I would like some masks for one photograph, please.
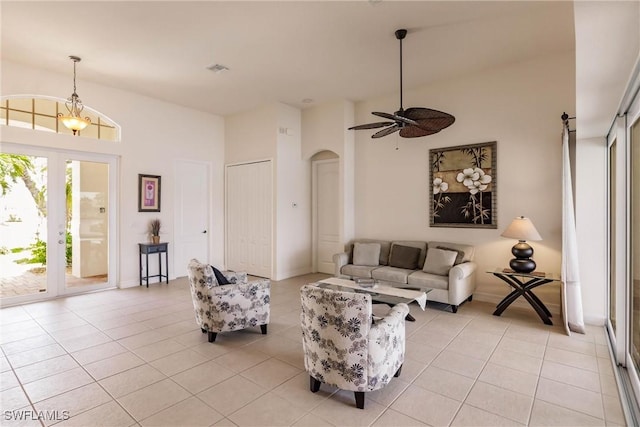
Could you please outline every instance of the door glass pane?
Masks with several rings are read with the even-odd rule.
[[[609,261],[609,320],[615,333],[616,328],[616,247],[615,222],[616,208],[616,165],[617,141],[613,141],[609,150],[609,246],[610,250]]]
[[[630,354],[634,364],[636,371],[640,371],[640,225],[640,177],[640,121],[637,121],[631,128],[631,209],[630,217],[631,231],[631,276],[630,291],[631,321],[629,326],[630,340]]]
[[[109,225],[108,221],[109,193],[109,165],[105,163],[85,161],[69,160],[66,165],[66,220],[66,240],[58,242],[65,245],[66,283],[66,288],[80,288],[93,285],[108,283],[108,268],[109,264],[108,247]]]
[[[47,158],[41,157],[0,153],[0,298],[4,299],[12,297],[46,292],[47,286]]]

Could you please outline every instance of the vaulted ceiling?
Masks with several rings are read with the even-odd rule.
[[[398,41],[394,37],[395,29],[406,28],[410,32],[404,42],[404,90],[537,56],[574,51],[573,6],[571,2],[483,1],[379,1],[287,1],[279,2],[263,1],[127,2],[1,1],[2,59],[68,74],[71,84],[72,66],[69,55],[83,57],[78,69],[79,93],[83,81],[91,81],[224,116],[274,102],[281,102],[300,107],[341,99],[357,101],[377,96],[397,94],[399,89]],[[217,63],[225,65],[230,71],[216,74],[206,68]],[[63,87],[57,96],[66,97],[70,87]]]

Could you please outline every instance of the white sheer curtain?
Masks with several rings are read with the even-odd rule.
[[[569,152],[569,131],[567,126],[563,124],[562,146],[563,152],[563,196],[562,253],[562,265],[561,269],[563,313],[566,332],[570,335],[573,332],[585,334],[580,281],[574,207],[571,171]]]

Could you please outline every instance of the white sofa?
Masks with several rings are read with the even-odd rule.
[[[475,250],[473,246],[463,244],[433,241],[393,241],[369,239],[356,239],[345,246],[345,252],[334,254],[335,276],[349,279],[364,278],[371,278],[395,287],[417,289],[432,289],[427,299],[451,305],[452,312],[456,313],[459,305],[466,301],[471,301],[475,287],[475,275],[476,265],[473,260]],[[381,247],[376,261],[376,251],[377,245]],[[454,256],[453,265],[449,265]],[[427,251],[434,248],[431,254]]]

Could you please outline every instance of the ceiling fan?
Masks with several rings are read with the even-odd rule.
[[[447,113],[440,111],[427,108],[417,107],[413,107],[403,110],[402,50],[402,40],[406,37],[407,29],[398,29],[395,33],[396,38],[400,41],[400,109],[393,114],[381,112],[372,112],[372,114],[392,121],[377,122],[350,127],[349,130],[359,130],[368,129],[385,128],[373,134],[371,138],[379,138],[393,133],[399,131],[400,137],[411,138],[420,137],[434,134],[454,123],[455,117]]]

